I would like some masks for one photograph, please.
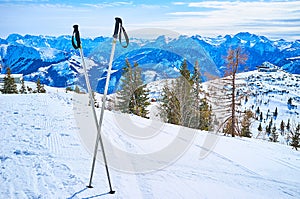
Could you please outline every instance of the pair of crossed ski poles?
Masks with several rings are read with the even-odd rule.
[[[109,193],[114,195],[115,191],[112,188],[111,181],[109,173],[108,165],[105,153],[104,146],[101,134],[101,129],[102,125],[107,94],[110,78],[116,43],[118,37],[121,44],[121,38],[123,33],[126,41],[126,45],[121,46],[125,48],[128,46],[129,42],[128,36],[122,24],[121,18],[115,17],[115,27],[113,37],[112,47],[111,52],[108,68],[105,87],[104,91],[103,98],[100,115],[99,124],[98,122],[95,108],[93,95],[84,59],[84,57],[78,28],[78,24],[73,26],[74,29],[72,37],[72,44],[75,49],[79,49],[83,67],[85,79],[92,108],[94,119],[97,129],[97,136],[95,145],[92,165],[89,183],[88,188],[93,188],[92,181],[95,165],[99,142],[101,147],[104,162],[107,176],[110,190]]]

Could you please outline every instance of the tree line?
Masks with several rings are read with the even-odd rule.
[[[211,89],[216,92],[205,92],[202,87],[202,75],[198,61],[196,61],[193,67],[193,74],[188,68],[187,60],[184,59],[179,69],[179,77],[171,81],[166,83],[163,87],[159,101],[159,115],[164,122],[207,131],[213,130],[216,125],[219,126],[218,130],[233,136],[237,135],[250,137],[250,121],[253,116],[252,111],[247,111],[243,113],[243,119],[240,123],[236,115],[238,111],[237,106],[239,105],[236,98],[237,94],[236,74],[240,65],[246,61],[247,57],[242,53],[240,47],[234,50],[230,49],[226,58],[228,63],[224,81],[220,83],[221,87],[215,90],[218,85]],[[124,113],[129,113],[144,117],[148,117],[148,113],[147,106],[150,105],[149,98],[149,91],[143,83],[140,69],[137,62],[131,64],[129,60],[125,60],[125,66],[123,69],[123,74],[121,80],[121,90],[117,92],[116,105],[116,109]],[[214,102],[222,102],[221,110],[231,114],[225,118],[219,118],[217,111],[213,111],[213,106],[220,106]],[[226,86],[231,86],[230,92],[224,93]]]
[[[206,98],[206,94],[202,89],[201,79],[202,79],[198,62],[195,62],[192,76],[188,68],[187,61],[184,60],[179,70],[180,76],[172,81],[170,84],[166,83],[163,87],[159,101],[159,115],[162,120],[168,123],[185,126],[187,127],[204,130],[210,130],[213,128],[212,123],[213,116],[212,112],[212,108],[209,104]],[[150,104],[149,95],[149,91],[143,82],[141,72],[137,62],[131,63],[126,58],[122,77],[120,81],[122,90],[118,90],[115,105],[115,109],[125,113],[134,114],[143,117],[148,118],[149,111],[147,108]]]
[[[34,91],[31,87],[27,86],[26,88],[23,78],[21,81],[21,86],[19,90],[18,91],[17,85],[13,77],[12,78],[11,70],[8,66],[6,69],[6,74],[4,78],[2,87],[0,90],[1,93],[4,94],[16,94],[21,93],[19,94],[37,93],[46,93],[46,91],[43,84],[42,85],[40,79],[37,79],[36,84],[36,88]]]
[[[202,76],[199,63],[196,61],[193,67],[193,71],[191,74],[186,59],[182,63],[179,70],[180,74],[178,78],[166,82],[162,89],[159,101],[159,116],[164,122],[207,131],[213,130],[224,133],[224,135],[249,137],[253,137],[250,128],[256,115],[250,110],[241,110],[241,103],[242,99],[247,100],[249,92],[243,90],[246,86],[239,81],[237,74],[248,58],[246,53],[239,47],[235,49],[229,49],[225,59],[227,64],[223,78],[215,77],[208,85],[207,93],[202,87]],[[138,62],[131,63],[126,59],[121,82],[121,90],[117,92],[115,108],[121,112],[133,114],[147,118],[149,112],[147,108],[150,104],[149,96],[149,92],[142,80],[141,70],[138,66]],[[299,146],[299,137],[298,128],[296,128],[291,139],[291,144],[296,150]],[[269,141],[277,141],[276,134],[270,132]],[[276,110],[274,114],[278,114]],[[275,130],[270,129],[271,132]]]

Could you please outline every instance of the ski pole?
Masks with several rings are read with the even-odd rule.
[[[80,50],[80,54],[84,71],[85,80],[87,85],[89,96],[92,108],[94,119],[96,125],[97,131],[97,139],[99,139],[99,137],[101,130],[99,127],[97,117],[95,108],[94,103],[93,95],[92,94],[92,90],[90,84],[84,59],[83,50],[82,52],[82,47],[80,39],[80,33],[79,35],[78,25],[74,25],[73,27],[74,29],[72,37],[72,44],[75,49],[79,49]],[[111,186],[108,170],[106,170],[110,186],[110,192],[108,193],[114,193],[114,191],[112,191]],[[104,153],[104,149],[103,145],[101,145],[103,154],[104,162],[108,162],[106,160],[106,157]],[[91,184],[91,180],[90,183],[87,187],[90,188],[92,188]],[[75,36],[76,43],[75,44],[74,37]],[[101,135],[100,138],[101,140]]]
[[[101,109],[99,123],[98,125],[99,129],[95,145],[94,154],[91,172],[90,181],[88,187],[92,187],[92,178],[93,176],[96,159],[99,141],[102,149],[104,162],[107,174],[110,190],[109,194],[113,194],[116,192],[112,190],[112,188],[108,167],[107,160],[104,151],[104,146],[103,141],[101,135],[101,131],[103,120],[104,113],[106,100],[110,78],[113,60],[115,51],[116,41],[119,34],[119,39],[121,44],[121,37],[122,31],[124,35],[126,40],[126,45],[121,45],[125,48],[129,45],[129,40],[125,30],[123,26],[122,25],[122,21],[119,17],[115,18],[116,22],[115,23],[115,30],[114,30],[112,46],[109,64],[107,74],[105,87],[104,92]]]
[[[72,44],[75,49],[79,49],[80,50],[80,54],[84,71],[84,75],[88,91],[89,96],[92,109],[95,122],[97,129],[98,129],[97,119],[96,112],[94,104],[95,104],[91,87],[89,80],[89,79],[86,66],[85,64],[83,52],[81,43],[80,38],[79,30],[78,29],[78,25],[74,25],[73,27],[74,29],[72,37]],[[75,43],[74,39],[74,35],[75,35],[76,43]]]

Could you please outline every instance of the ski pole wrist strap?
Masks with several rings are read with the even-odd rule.
[[[78,25],[75,25],[73,26],[74,30],[72,36],[72,44],[75,49],[77,49],[81,47],[80,36],[78,28]],[[76,42],[75,44],[74,38],[75,37]]]
[[[127,48],[127,47],[129,44],[129,39],[124,27],[123,27],[121,18],[116,17],[115,20],[116,20],[114,33],[113,37],[116,39],[117,39],[119,35],[119,41],[123,48]],[[126,40],[126,45],[123,45],[122,42],[122,34],[124,34],[125,42]]]

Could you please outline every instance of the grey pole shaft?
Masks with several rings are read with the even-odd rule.
[[[90,84],[89,79],[87,72],[87,69],[85,64],[83,52],[81,47],[79,48],[80,50],[80,54],[82,61],[84,72],[85,79],[88,91],[89,96],[91,103],[91,105],[94,105],[94,101],[92,91]],[[94,119],[96,123],[96,127],[97,125],[97,118],[95,108],[95,106],[92,106],[92,108]]]
[[[110,60],[107,73],[106,81],[103,98],[100,115],[99,124],[97,125],[98,129],[98,132],[96,141],[95,145],[94,154],[93,160],[91,173],[89,185],[88,187],[93,187],[91,186],[92,182],[92,179],[94,171],[95,163],[98,149],[98,145],[100,141],[100,143],[101,147],[106,170],[109,183],[110,191],[110,193],[114,193],[114,191],[112,189],[111,181],[110,179],[107,161],[106,156],[104,150],[104,144],[102,139],[101,132],[103,120],[104,113],[106,100],[110,78],[111,72],[115,49],[116,43],[116,38],[114,38],[113,41],[113,43],[111,51]]]
[[[85,64],[83,52],[81,46],[80,48],[80,54],[82,61],[84,72],[85,79],[87,86],[90,100],[94,118],[95,123],[97,130],[97,136],[96,140],[98,140],[100,139],[102,143],[101,134],[101,128],[99,128],[98,121],[94,104],[94,101],[92,91],[90,84],[89,79],[87,72],[87,69]],[[110,179],[108,170],[106,158],[103,144],[101,146],[106,169],[107,174],[110,188],[110,191],[112,191]],[[87,186],[91,188],[92,178],[92,177],[94,170],[96,155],[95,156],[94,154],[92,169],[92,171],[89,185]],[[97,141],[95,149],[95,150],[97,154],[98,145],[98,141]],[[95,154],[95,152],[93,153]]]

